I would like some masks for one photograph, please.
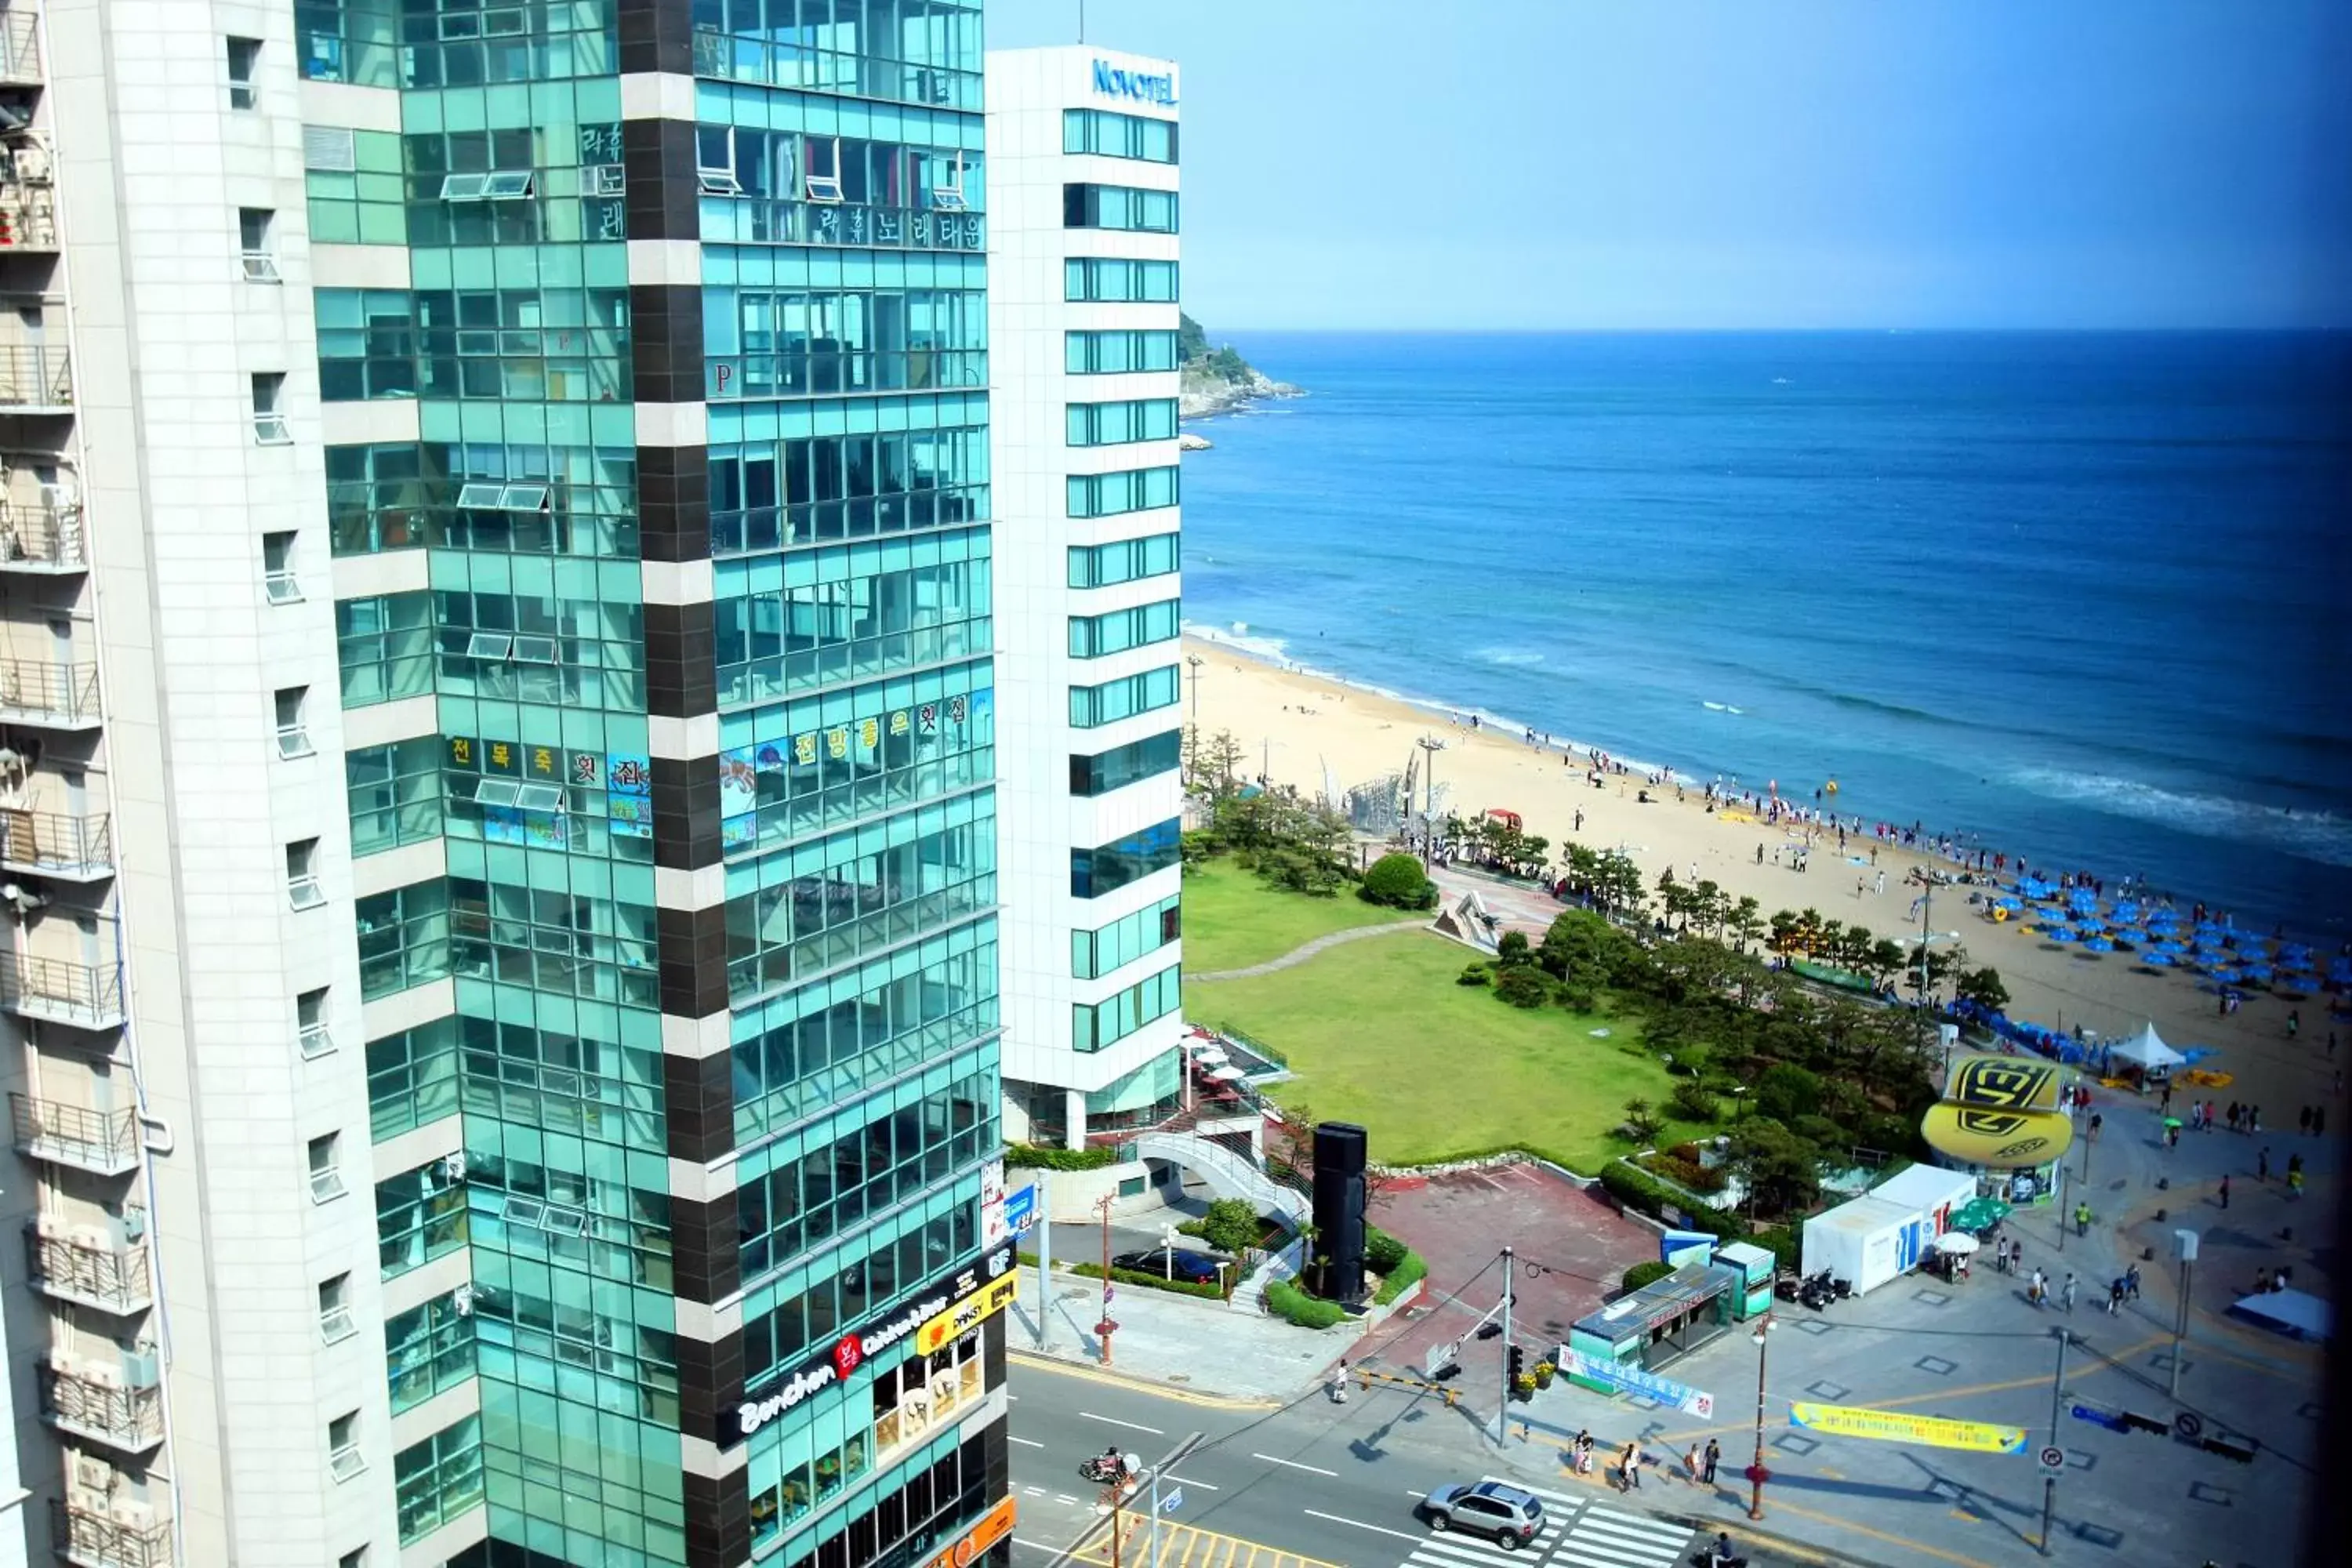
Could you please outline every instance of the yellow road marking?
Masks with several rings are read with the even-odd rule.
[[[1190,1525],[1163,1523],[1160,1531],[1160,1560],[1165,1568],[1343,1568],[1337,1564]],[[1148,1561],[1150,1532],[1148,1521],[1130,1519],[1122,1527],[1122,1564]],[[1112,1562],[1108,1532],[1104,1532],[1070,1560],[1106,1568]]]
[[[1269,1398],[1229,1397],[1201,1393],[1097,1368],[1091,1368],[1011,1348],[1007,1357],[1027,1369],[1049,1372],[1078,1379],[1212,1408],[1234,1410],[1255,1410],[1279,1408],[1282,1402]]]

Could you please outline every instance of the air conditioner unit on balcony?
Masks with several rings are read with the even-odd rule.
[[[43,1239],[63,1239],[70,1233],[71,1228],[63,1215],[44,1211],[36,1216],[35,1228],[37,1236]]]
[[[86,1501],[80,1505],[93,1511],[102,1511],[120,1478],[110,1463],[101,1457],[69,1450],[69,1478],[72,1487],[97,1498],[94,1505]]]
[[[83,1376],[85,1369],[68,1351],[59,1348],[53,1348],[48,1355],[47,1363],[51,1370],[59,1376],[76,1378]]]
[[[124,1353],[122,1364],[122,1374],[129,1386],[139,1389],[153,1388],[159,1384],[161,1376],[160,1355],[153,1348],[148,1348]]]
[[[89,1385],[113,1390],[120,1390],[125,1386],[123,1373],[120,1367],[100,1363],[79,1367],[72,1373]]]
[[[113,1224],[124,1246],[143,1239],[147,1227],[147,1212],[142,1207],[128,1207]]]
[[[49,179],[51,167],[47,150],[37,142],[27,141],[9,148],[5,178],[19,184],[46,184]]]
[[[69,1239],[78,1247],[99,1251],[111,1250],[116,1245],[115,1239],[110,1229],[96,1226],[84,1226],[73,1227]]]
[[[108,1512],[114,1522],[131,1530],[142,1531],[152,1529],[155,1522],[155,1513],[152,1506],[143,1502],[126,1500],[114,1503]]]

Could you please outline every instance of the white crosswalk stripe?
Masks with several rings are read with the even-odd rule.
[[[1412,1552],[1409,1560],[1426,1568],[1463,1568],[1466,1565],[1523,1564],[1535,1561],[1535,1553],[1526,1550],[1509,1552],[1484,1539],[1453,1532],[1434,1536]]]
[[[1547,1561],[1572,1568],[1673,1568],[1696,1533],[1689,1528],[1594,1502],[1582,1510],[1564,1540],[1552,1552]]]

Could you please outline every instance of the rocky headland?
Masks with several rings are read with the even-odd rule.
[[[1210,349],[1203,329],[1188,315],[1180,316],[1180,418],[1191,420],[1233,412],[1262,400],[1304,396],[1302,388],[1275,380],[1254,367],[1231,345]]]

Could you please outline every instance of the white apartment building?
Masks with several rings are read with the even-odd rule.
[[[1178,373],[1178,89],[1174,65],[1084,46],[990,52],[986,58],[987,144],[990,157],[989,331],[1000,733],[1018,739],[998,750],[1003,878],[1006,1137],[1081,1147],[1090,1133],[1163,1123],[1186,1099],[1178,983],[1181,776]]]
[[[0,1563],[60,1561],[92,1568],[398,1563],[360,989],[312,305],[302,128],[318,85],[299,81],[290,0],[0,0],[0,1037],[14,1154],[0,1180],[0,1221],[23,1238],[0,1251],[0,1306],[11,1419],[0,1439]]]

